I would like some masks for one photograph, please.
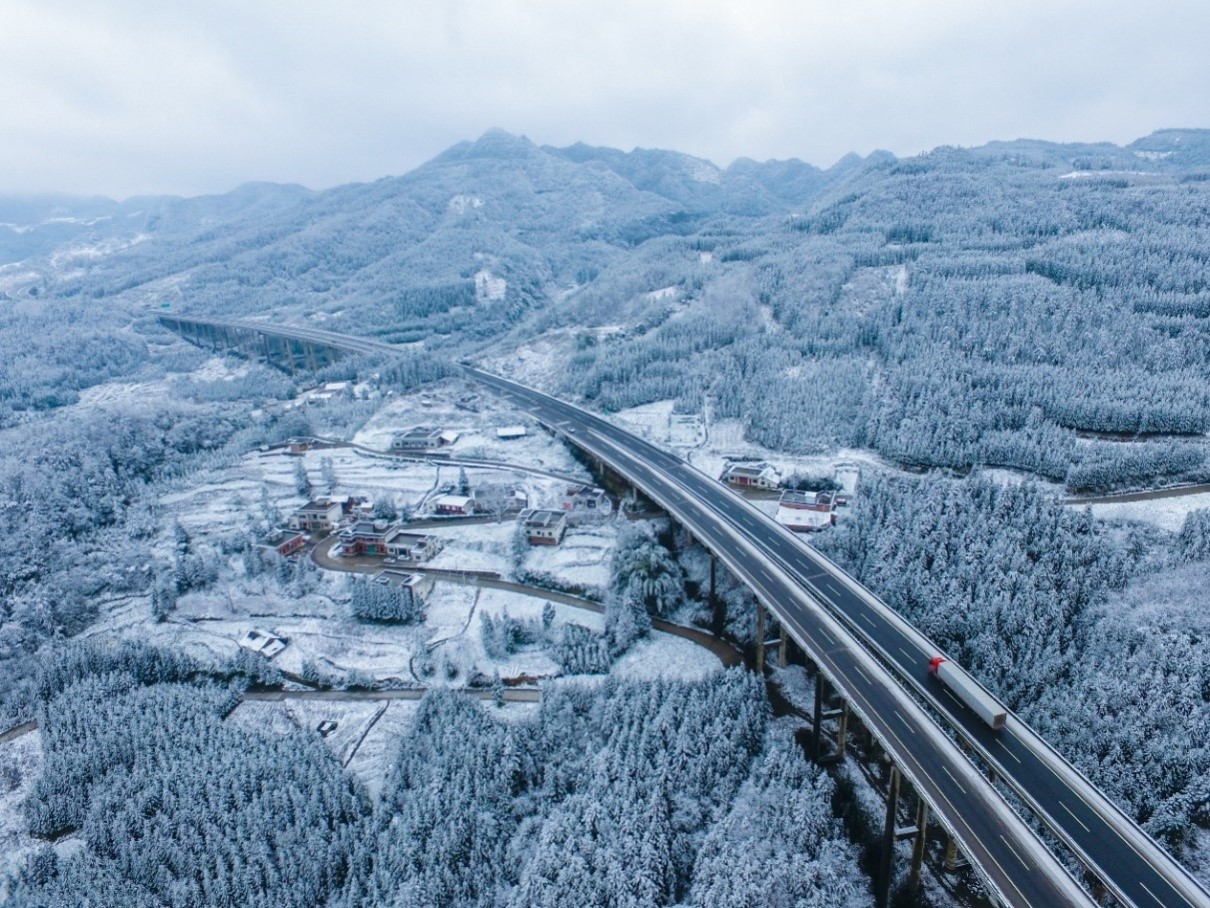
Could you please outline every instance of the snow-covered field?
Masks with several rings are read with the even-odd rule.
[[[526,552],[523,567],[527,570],[549,574],[566,583],[578,584],[604,591],[610,580],[610,565],[616,543],[618,529],[616,521],[611,520],[601,523],[587,523],[570,528],[559,546],[531,546]]]
[[[795,473],[835,477],[850,494],[856,494],[859,475],[862,469],[894,470],[870,450],[844,449],[825,455],[800,456],[772,450],[745,440],[742,422],[732,419],[715,421],[698,416],[673,413],[673,400],[657,402],[619,411],[608,417],[619,425],[657,444],[683,455],[689,463],[711,478],[718,478],[728,460],[762,460],[774,465],[784,478]]]
[[[1131,502],[1124,502],[1089,505],[1094,516],[1103,520],[1126,520],[1151,524],[1165,530],[1176,532],[1180,530],[1186,516],[1192,510],[1210,508],[1210,493],[1197,494]]]
[[[483,360],[484,367],[488,370],[551,393],[560,386],[567,371],[575,346],[576,336],[581,332],[571,329],[560,329],[548,332],[520,347]]]
[[[377,450],[386,450],[395,434],[421,425],[459,433],[458,440],[440,450],[451,457],[491,460],[522,464],[532,468],[588,478],[587,474],[566,448],[538,426],[532,418],[474,384],[460,381],[446,381],[426,388],[421,392],[393,399],[383,406],[352,439],[354,443]],[[525,425],[529,432],[524,438],[503,440],[496,437],[496,429]]]

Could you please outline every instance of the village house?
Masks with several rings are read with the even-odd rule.
[[[776,521],[794,532],[809,532],[821,530],[833,525],[835,520],[833,498],[832,494],[827,492],[816,493],[791,490],[784,490],[781,495],[775,517]]]
[[[460,433],[450,430],[445,430],[429,427],[415,427],[405,432],[397,434],[393,437],[390,447],[390,451],[425,451],[452,444],[458,439]]]
[[[584,485],[567,487],[562,500],[562,509],[569,512],[574,520],[586,517],[607,517],[612,511],[612,503],[605,491],[599,488]]]
[[[302,532],[291,530],[280,529],[274,531],[260,542],[260,547],[273,550],[283,557],[288,557],[299,551],[305,545],[306,539]]]
[[[329,532],[340,523],[342,512],[342,507],[340,502],[324,498],[320,498],[308,502],[294,512],[289,521],[291,528],[308,532]]]
[[[567,526],[567,514],[561,511],[542,509],[528,509],[521,512],[519,519],[530,545],[558,545],[564,537]]]
[[[399,528],[385,520],[376,520],[360,519],[340,531],[338,544],[333,550],[332,554],[348,556],[373,555],[387,555],[386,537]]]
[[[446,516],[462,516],[474,514],[476,510],[475,500],[468,496],[445,494],[434,498],[432,504],[436,514]]]
[[[525,437],[527,434],[527,428],[523,425],[501,427],[496,429],[496,437],[500,440],[513,440]]]
[[[495,483],[476,486],[471,493],[477,512],[492,514],[510,514],[519,512],[528,506],[528,496],[524,489],[519,489],[511,485]]]
[[[415,600],[422,603],[426,601],[434,586],[434,582],[431,577],[420,574],[388,570],[383,570],[372,577],[373,582],[409,589]]]
[[[383,538],[385,553],[388,557],[415,563],[425,561],[437,554],[441,548],[441,540],[435,536],[408,532],[397,526],[390,529]]]
[[[728,484],[743,488],[754,488],[768,490],[777,489],[781,480],[779,471],[771,465],[765,462],[755,462],[753,463],[733,463],[726,466],[720,479]]]
[[[311,440],[307,438],[296,438],[289,439],[286,443],[286,452],[292,455],[304,455],[311,447]]]
[[[267,659],[271,659],[284,650],[286,643],[283,639],[267,631],[255,629],[248,631],[237,643],[243,649],[262,655]]]

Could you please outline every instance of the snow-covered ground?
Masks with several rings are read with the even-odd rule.
[[[610,566],[617,539],[618,526],[616,521],[610,520],[600,523],[587,523],[570,528],[559,546],[532,546],[527,549],[522,567],[527,570],[551,575],[566,583],[595,588],[603,592],[608,586],[610,579]]]
[[[864,469],[894,470],[870,450],[842,449],[829,454],[808,456],[792,455],[766,448],[746,440],[742,423],[733,419],[715,421],[705,417],[673,413],[673,400],[657,402],[619,411],[608,417],[621,426],[653,442],[684,456],[689,463],[711,478],[719,478],[726,463],[735,460],[762,460],[774,465],[784,478],[794,473],[836,477],[850,494],[856,494],[859,474]]]
[[[552,393],[562,385],[575,349],[576,337],[582,332],[578,329],[561,329],[548,332],[518,348],[483,359],[484,368],[523,383]]]
[[[42,751],[40,735],[35,731],[0,745],[0,901],[7,896],[7,876],[18,870],[28,855],[42,843],[29,835],[21,806],[41,771]]]
[[[288,700],[277,702],[252,701],[241,704],[228,720],[248,728],[282,734],[315,732],[322,721],[336,722],[337,727],[323,740],[336,758],[363,783],[374,798],[378,797],[387,774],[419,706],[417,700],[363,701],[321,701]]]
[[[387,450],[394,435],[418,426],[426,426],[459,433],[458,441],[441,449],[441,453],[457,458],[483,459],[522,464],[533,468],[588,478],[584,469],[572,456],[568,449],[539,427],[532,418],[474,384],[452,380],[429,386],[422,391],[395,398],[384,404],[352,439],[357,444],[377,450]],[[524,438],[503,440],[496,437],[496,428],[525,425],[529,432]]]
[[[1175,532],[1180,530],[1186,516],[1192,510],[1210,508],[1210,493],[1197,494],[1154,499],[1142,501],[1109,503],[1089,505],[1094,516],[1103,520],[1123,520],[1147,523],[1163,529]]]
[[[659,632],[653,632],[649,638],[639,641],[613,665],[610,675],[631,680],[652,680],[666,678],[690,680],[699,680],[721,670],[722,664],[715,655],[688,640]]]

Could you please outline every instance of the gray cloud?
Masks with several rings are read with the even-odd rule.
[[[1210,75],[1199,45],[1210,30],[1210,4],[1020,0],[1012,4],[956,0],[768,0],[745,5],[711,0],[415,0],[334,4],[313,0],[160,4],[131,0],[7,0],[0,14],[0,191],[102,192],[120,197],[136,193],[223,191],[251,179],[294,181],[318,187],[406,171],[452,143],[497,125],[541,142],[676,148],[726,164],[736,157],[798,157],[825,166],[849,151],[912,153],[941,144],[976,144],[1000,137],[1127,141],[1159,127],[1210,125]]]

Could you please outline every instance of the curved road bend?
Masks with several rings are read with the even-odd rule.
[[[597,613],[605,611],[602,604],[582,597],[499,579],[465,574],[460,572],[429,568],[419,565],[400,565],[387,568],[379,560],[366,558],[356,559],[336,558],[330,554],[331,542],[323,540],[312,549],[312,558],[321,568],[337,571],[368,574],[390,569],[432,576],[436,580],[469,586],[495,589],[559,603]],[[677,624],[661,619],[652,619],[652,629],[691,641],[713,653],[726,668],[743,663],[743,654],[729,643],[700,629]]]
[[[998,735],[929,675],[926,660],[939,651],[840,569],[734,493],[674,456],[579,408],[472,368],[468,373],[541,417],[576,443],[589,447],[654,496],[682,514],[686,509],[711,512],[711,517],[735,527],[757,555],[754,563],[741,570],[791,629],[803,620],[804,609],[787,592],[768,589],[775,571],[784,572],[884,659],[897,675],[917,691],[987,757],[1004,779],[1125,903],[1141,907],[1206,908],[1210,900],[1193,878],[1094,787],[1075,772],[1015,715]],[[719,544],[735,548],[734,533],[712,539],[698,534],[717,553]],[[808,649],[817,654],[822,651],[817,642]]]

